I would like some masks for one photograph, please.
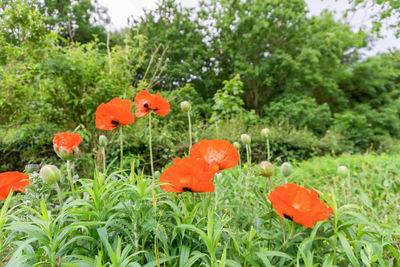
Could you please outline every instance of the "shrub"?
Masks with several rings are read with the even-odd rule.
[[[328,128],[331,122],[331,112],[329,107],[326,103],[319,105],[314,98],[310,96],[292,95],[290,97],[283,95],[279,100],[275,101],[264,107],[264,119],[267,124],[270,124],[274,122],[284,122],[294,126],[299,129],[306,128],[319,135],[323,135]]]

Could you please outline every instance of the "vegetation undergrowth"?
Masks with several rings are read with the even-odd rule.
[[[215,193],[190,193],[176,194],[163,192],[157,183],[155,190],[156,210],[153,205],[151,180],[132,164],[131,169],[121,170],[109,165],[105,174],[96,170],[88,177],[79,177],[75,192],[71,192],[66,175],[61,179],[61,193],[57,194],[54,186],[44,184],[37,173],[31,174],[32,185],[29,191],[8,198],[2,205],[0,223],[2,230],[0,251],[3,265],[12,266],[220,266],[350,266],[397,266],[399,262],[400,235],[399,218],[399,157],[369,154],[360,156],[322,157],[296,164],[289,181],[298,183],[308,188],[317,188],[334,213],[328,221],[318,222],[312,230],[285,219],[281,221],[266,197],[272,189],[254,166],[237,166],[214,177]],[[339,178],[335,172],[339,165],[349,166],[350,172],[347,178]],[[283,184],[283,177],[279,174],[272,177],[273,187]],[[245,181],[248,167],[251,173],[247,191]]]

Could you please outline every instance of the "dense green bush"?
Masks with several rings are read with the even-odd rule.
[[[264,106],[264,118],[267,124],[270,124],[274,122],[283,122],[294,126],[299,129],[306,128],[317,134],[324,134],[329,127],[331,122],[331,112],[329,106],[325,103],[321,105],[318,104],[315,99],[310,96],[294,95],[283,95],[280,99],[272,102]]]

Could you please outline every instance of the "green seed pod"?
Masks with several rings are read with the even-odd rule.
[[[270,130],[268,128],[264,128],[261,130],[261,134],[264,138],[268,138],[270,134]]]
[[[337,172],[338,176],[342,178],[346,178],[349,174],[349,169],[345,166],[339,166],[337,170]]]
[[[242,134],[241,137],[242,142],[245,144],[250,145],[251,141],[251,137],[247,134]]]
[[[40,169],[40,176],[44,182],[50,185],[55,183],[59,181],[61,178],[61,173],[59,169],[56,166],[52,165],[46,165]]]
[[[240,150],[241,146],[240,143],[236,142],[234,142],[233,145],[234,146],[236,150]]]
[[[260,172],[262,176],[269,177],[273,176],[274,172],[274,167],[271,163],[267,161],[264,161],[259,164]]]
[[[188,101],[184,101],[180,103],[181,109],[183,112],[187,112],[191,110],[191,105]]]
[[[291,164],[287,162],[284,162],[281,166],[281,174],[285,177],[291,176],[289,175],[291,174],[293,169]]]
[[[99,145],[102,147],[106,147],[108,144],[108,140],[106,136],[102,135],[100,135],[99,138]]]

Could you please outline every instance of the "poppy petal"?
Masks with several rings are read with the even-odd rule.
[[[53,145],[56,145],[59,153],[61,148],[65,150],[65,151],[69,151],[73,152],[74,151],[74,147],[78,147],[82,140],[79,134],[77,133],[71,133],[67,131],[66,132],[55,134],[54,135],[53,141]]]
[[[3,200],[7,198],[11,190],[14,191],[24,192],[25,191],[25,187],[29,185],[30,184],[29,180],[29,176],[26,175],[20,172],[15,171],[13,172],[8,172],[0,173],[0,200]]]
[[[103,103],[99,105],[96,111],[96,118],[95,123],[98,128],[104,130],[112,130],[116,128],[119,124],[126,125],[134,123],[134,116],[131,111],[131,100],[121,99],[117,97],[113,99],[107,103]]]
[[[138,117],[143,117],[145,116],[152,110],[157,114],[161,116],[165,116],[170,110],[170,106],[168,102],[163,98],[159,92],[155,95],[151,95],[148,91],[149,90],[141,90],[136,96],[134,100],[135,101],[136,111],[135,115]]]
[[[214,139],[212,140],[203,140],[193,145],[190,151],[190,155],[197,157],[201,157],[211,165],[217,163],[219,171],[222,170],[231,168],[237,165],[239,161],[239,154],[233,145],[229,142],[225,140]]]
[[[306,227],[312,228],[314,223],[322,220],[329,219],[329,215],[334,213],[331,207],[327,207],[323,201],[318,198],[318,193],[313,190],[310,191],[305,188],[295,184],[287,183],[273,190],[268,197],[277,213],[282,217],[293,220],[295,222],[301,224]]]
[[[170,106],[167,100],[164,99],[159,92],[154,96],[154,105],[153,103],[154,108],[152,108],[155,113],[160,116],[165,116],[169,113],[170,109]]]
[[[161,187],[164,191],[171,192],[214,192],[214,186],[211,180],[215,174],[215,172],[209,168],[207,163],[201,158],[197,158],[188,156],[190,157],[182,159],[174,159],[173,164],[169,168],[165,169],[161,175],[159,180],[162,184]]]

